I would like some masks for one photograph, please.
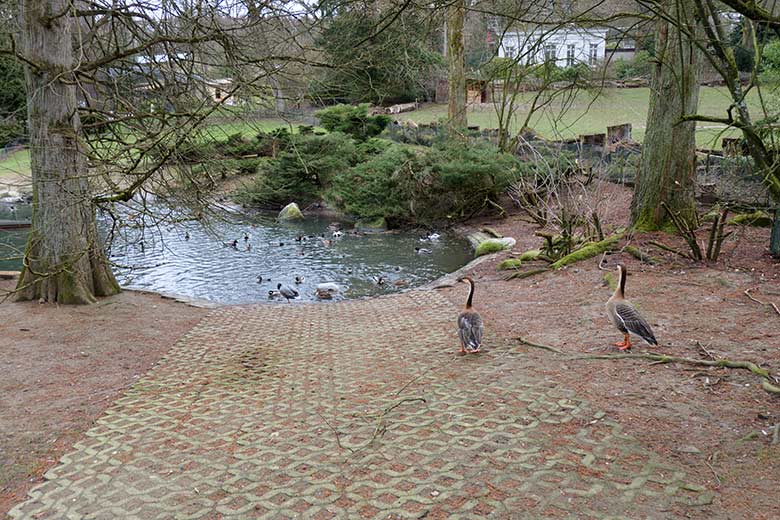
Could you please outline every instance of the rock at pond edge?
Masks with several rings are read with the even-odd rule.
[[[298,206],[295,202],[292,202],[286,206],[282,209],[278,215],[277,219],[281,221],[299,220],[303,220],[304,216]]]

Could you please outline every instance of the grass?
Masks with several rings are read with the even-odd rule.
[[[582,134],[606,133],[606,127],[626,123],[632,123],[634,139],[641,142],[644,137],[649,98],[649,88],[630,89],[605,89],[597,98],[586,92],[579,93],[566,111],[562,111],[560,104],[546,108],[531,119],[531,126],[538,133],[547,138],[572,138]],[[294,131],[298,125],[279,119],[268,119],[244,121],[237,115],[235,121],[212,124],[204,130],[205,134],[215,139],[224,139],[231,134],[240,133],[249,138],[253,137],[260,131],[270,131],[276,128],[292,126]],[[30,160],[28,151],[22,150],[11,154],[0,162],[0,192],[4,184],[16,183],[30,178]],[[724,87],[701,87],[699,109],[702,114],[714,116],[724,116],[729,103],[729,97]],[[697,143],[699,147],[719,149],[721,137],[738,137],[740,132],[712,123],[700,123],[697,128]],[[429,105],[419,110],[403,114],[400,118],[412,120],[417,123],[427,123],[447,119],[447,105]],[[497,128],[498,122],[494,107],[487,105],[470,109],[468,116],[470,125],[477,125],[483,128]],[[760,119],[760,107],[756,96],[748,96],[748,102],[755,119]],[[526,116],[522,108],[512,128],[513,132],[519,131],[520,120]],[[521,102],[529,102],[534,93],[524,93],[520,95]]]
[[[29,186],[30,178],[30,155],[28,149],[23,149],[10,153],[0,161],[0,193],[10,190],[18,191],[21,186]]]
[[[532,116],[530,127],[546,138],[572,138],[582,134],[606,133],[606,127],[630,122],[633,128],[632,137],[641,142],[644,137],[649,99],[649,88],[630,89],[605,89],[596,99],[587,92],[580,92],[564,112],[559,102]],[[714,116],[725,116],[725,111],[729,104],[729,98],[726,89],[722,87],[702,87],[700,91],[699,113]],[[738,136],[740,132],[712,123],[699,123],[697,131],[697,146],[709,148],[720,148],[720,137]],[[405,118],[420,123],[428,123],[447,118],[447,105],[429,105],[418,111],[402,114]],[[470,125],[477,125],[483,128],[497,128],[498,122],[494,107],[487,105],[470,109],[468,116]],[[519,125],[526,114],[523,109],[532,99],[533,93],[522,93],[520,97],[521,109],[513,125],[513,132],[519,131]],[[748,96],[748,103],[753,113],[759,114],[758,99]]]

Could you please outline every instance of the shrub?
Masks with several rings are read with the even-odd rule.
[[[23,136],[25,132],[25,124],[20,120],[13,117],[9,117],[7,118],[0,118],[0,147],[5,146]]]
[[[291,201],[306,203],[317,199],[321,190],[328,185],[335,174],[348,169],[358,163],[361,156],[353,140],[341,133],[333,133],[322,136],[316,135],[297,136],[290,141],[288,148],[282,151],[275,158],[262,160],[258,166],[258,173],[254,182],[240,191],[237,197],[243,203],[266,205],[275,205],[286,204]]]
[[[374,116],[368,115],[368,103],[355,106],[349,105],[338,105],[320,110],[315,114],[324,128],[331,132],[341,132],[361,141],[379,135],[392,120],[389,116],[381,114]]]
[[[518,173],[518,162],[513,156],[499,152],[493,145],[468,146],[458,142],[431,149],[394,144],[377,156],[336,176],[328,196],[338,207],[360,218],[369,219],[384,216],[391,227],[421,223],[430,224],[470,217],[497,200]]]
[[[618,79],[626,79],[638,77],[649,77],[652,69],[651,53],[645,50],[637,51],[632,60],[617,59],[614,66],[615,74]]]

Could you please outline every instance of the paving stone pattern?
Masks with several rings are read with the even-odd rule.
[[[536,518],[540,517],[649,518],[674,517],[673,509],[710,502],[712,494],[687,478],[684,470],[644,449],[617,424],[566,389],[513,367],[522,354],[489,342],[487,353],[459,357],[455,321],[458,310],[436,291],[415,291],[390,297],[319,305],[263,305],[216,310],[176,344],[169,354],[106,412],[81,442],[45,475],[46,481],[31,491],[30,498],[10,511],[13,518],[99,519],[342,518]]]

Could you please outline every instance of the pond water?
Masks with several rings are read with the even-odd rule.
[[[253,221],[236,223],[218,222],[207,229],[195,222],[182,223],[174,227],[127,233],[113,241],[111,257],[120,284],[127,287],[177,294],[224,304],[236,304],[269,301],[269,292],[282,283],[295,287],[301,295],[299,300],[315,300],[315,289],[318,283],[333,282],[340,286],[343,298],[354,298],[391,293],[422,285],[463,266],[472,256],[468,243],[456,235],[444,234],[436,241],[422,241],[420,233],[402,232],[357,235],[352,233],[350,224],[342,224],[341,237],[333,236],[338,223],[320,218],[309,218],[299,223],[278,223],[270,218],[258,218]],[[421,254],[414,250],[418,247],[428,251]],[[303,280],[295,284],[296,277]],[[381,276],[383,283],[376,283]]]
[[[167,227],[126,228],[114,238],[109,254],[119,283],[124,287],[181,295],[222,304],[239,304],[274,301],[285,303],[283,298],[269,299],[269,292],[282,283],[295,287],[300,293],[299,301],[315,300],[315,289],[318,283],[331,282],[338,284],[342,292],[338,298],[357,298],[391,293],[422,285],[465,265],[473,257],[468,243],[457,235],[444,233],[435,241],[421,240],[421,232],[396,232],[356,235],[351,231],[352,225],[321,218],[309,218],[299,223],[277,223],[274,218],[256,217],[250,221],[213,223],[208,229],[194,220]],[[27,229],[0,230],[0,270],[20,270]],[[343,236],[333,237],[335,228],[340,225]],[[302,278],[302,283],[295,284],[295,277]],[[415,248],[427,250],[422,255]],[[381,276],[383,283],[376,283]]]

